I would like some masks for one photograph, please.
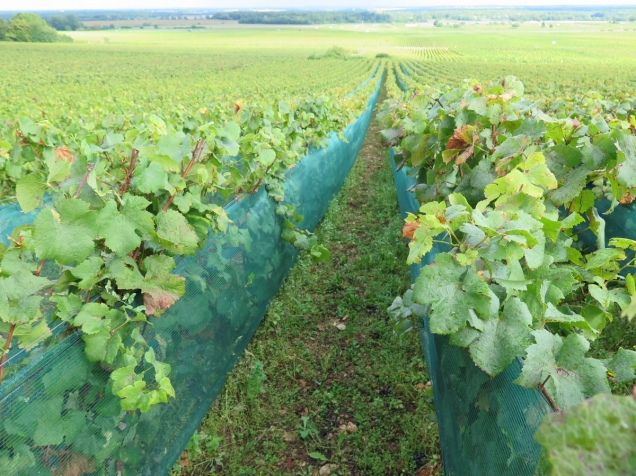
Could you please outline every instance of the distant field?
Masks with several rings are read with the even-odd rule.
[[[93,88],[124,92],[141,97],[159,92],[174,101],[186,101],[185,97],[213,98],[229,89],[242,96],[279,84],[291,91],[312,91],[312,73],[316,78],[325,70],[324,63],[307,61],[311,55],[321,55],[334,46],[343,47],[351,57],[363,56],[370,60],[379,54],[419,64],[420,82],[432,85],[459,84],[465,78],[473,77],[484,80],[514,74],[523,80],[531,94],[556,95],[596,90],[606,94],[631,94],[636,88],[636,58],[633,53],[636,37],[633,24],[573,23],[542,27],[539,23],[524,23],[514,29],[510,23],[484,23],[453,27],[358,24],[281,28],[223,24],[216,20],[164,20],[158,29],[116,29],[70,32],[75,41],[70,44],[0,44],[3,66],[0,98],[5,97],[3,110],[17,111],[37,98],[40,103],[63,97],[94,97]],[[162,25],[177,25],[179,21],[186,24],[205,23],[206,29],[167,29]],[[117,22],[131,26],[145,22]],[[350,68],[343,63],[343,72]]]
[[[169,49],[171,53],[212,52],[219,55],[229,54],[236,58],[238,53],[261,57],[307,57],[313,53],[320,53],[335,45],[348,49],[354,54],[372,57],[382,52],[393,57],[433,63],[425,68],[430,83],[457,83],[467,77],[487,79],[510,74],[516,74],[538,93],[543,89],[557,92],[565,88],[613,91],[617,89],[632,90],[636,88],[634,45],[636,45],[636,26],[633,22],[614,24],[595,22],[547,22],[544,28],[537,22],[523,23],[514,28],[511,23],[478,23],[456,28],[449,26],[435,28],[428,24],[407,27],[402,24],[360,24],[281,27],[263,26],[259,28],[246,25],[223,25],[207,19],[204,30],[171,30],[161,29],[89,31],[71,33],[76,44],[56,48],[85,49],[85,43],[97,44],[90,48],[133,51],[157,51]],[[445,61],[445,66],[437,65],[437,61]]]
[[[158,25],[162,27],[179,27],[195,25],[202,26],[207,28],[216,27],[221,27],[225,25],[228,27],[236,27],[239,25],[237,20],[216,20],[202,19],[168,20],[154,19],[152,20],[121,20],[85,21],[81,22],[88,28],[99,27],[108,27],[112,25],[117,28],[123,26],[136,27],[152,25],[150,26]]]

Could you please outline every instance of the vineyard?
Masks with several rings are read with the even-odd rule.
[[[72,32],[73,44],[0,44],[3,67],[0,77],[0,337],[0,469],[10,475],[153,474],[426,474],[629,474],[634,464],[636,337],[636,228],[632,203],[636,195],[636,104],[632,30],[542,31],[540,26],[512,30],[481,24],[463,28],[397,28],[393,26],[256,30]],[[232,417],[249,427],[259,420],[271,430],[279,420],[255,416],[260,393],[284,393],[299,381],[301,389],[268,411],[286,420],[276,442],[252,444],[270,430],[244,431],[243,447],[227,415],[228,393],[244,377],[247,388]],[[314,314],[325,345],[319,349],[302,322]],[[274,360],[259,346],[291,346]],[[355,382],[349,395],[342,379],[358,375],[373,388]],[[303,352],[290,380],[283,362]],[[419,366],[419,338],[426,356],[426,371]],[[298,333],[298,348],[284,335],[290,328]],[[251,357],[256,362],[242,378],[243,361]],[[256,330],[264,317],[275,331]],[[354,241],[338,241],[352,229],[357,229]],[[241,454],[246,447],[255,455],[251,464]],[[285,297],[294,282],[306,286]],[[341,367],[329,358],[355,362]],[[327,337],[326,326],[343,337]],[[381,245],[364,244],[373,235]]]

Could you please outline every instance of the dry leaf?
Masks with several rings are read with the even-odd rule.
[[[329,476],[336,468],[337,470],[338,465],[334,464],[327,464],[323,466],[322,466],[319,471],[319,476]]]
[[[72,163],[75,157],[73,153],[69,150],[67,146],[63,146],[54,149],[55,157],[56,160]]]
[[[416,476],[435,476],[442,473],[441,464],[435,462],[431,462],[421,469],[419,471]]]
[[[71,453],[69,457],[64,459],[54,471],[55,476],[81,476],[82,474],[95,472],[95,466],[93,460],[82,454],[76,453]]]
[[[157,291],[159,292],[144,293],[144,304],[147,315],[154,315],[158,317],[164,311],[173,305],[178,300],[179,296],[177,294],[165,291]]]
[[[469,136],[467,136],[468,129],[470,126],[465,125],[460,128],[454,130],[454,134],[449,140],[446,146],[446,150],[464,149],[469,146]]]
[[[415,221],[417,222],[413,222],[405,223],[405,224],[403,228],[403,235],[405,238],[412,239],[414,235],[414,233],[419,226],[419,222]]]
[[[355,433],[358,431],[358,427],[352,422],[348,422],[346,426],[346,431],[349,433]]]

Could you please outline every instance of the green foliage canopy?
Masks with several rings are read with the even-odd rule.
[[[40,42],[49,43],[63,41],[72,41],[72,39],[64,35],[60,35],[52,28],[40,17],[36,14],[30,13],[18,13],[9,20],[7,27],[6,34],[2,35],[2,25],[0,25],[0,39],[5,39],[9,41],[20,42]]]

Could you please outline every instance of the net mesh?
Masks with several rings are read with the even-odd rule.
[[[420,324],[419,331],[428,371],[432,383],[445,475],[534,475],[539,462],[540,446],[534,441],[533,436],[544,415],[552,411],[544,397],[535,389],[526,389],[513,383],[521,372],[521,360],[514,360],[506,370],[493,379],[475,365],[466,349],[451,345],[448,337],[430,333],[426,317]],[[391,163],[401,211],[404,218],[407,212],[416,213],[420,206],[413,193],[408,190],[415,184],[415,177],[410,177],[408,167],[397,171],[394,152],[391,148]],[[410,267],[413,280],[418,277],[421,267],[434,261],[434,256],[443,250],[437,243],[432,252],[425,256],[420,264]]]
[[[121,411],[119,399],[110,392],[108,369],[86,359],[79,333],[65,336],[61,329],[52,339],[55,345],[40,346],[29,352],[12,350],[5,380],[0,387],[0,475],[160,475],[168,473],[207,412],[259,324],[267,308],[295,260],[298,251],[280,239],[282,222],[276,211],[276,205],[263,189],[228,206],[226,210],[233,223],[226,233],[210,236],[197,255],[178,260],[177,271],[186,277],[186,293],[165,314],[143,330],[144,337],[150,343],[159,359],[171,365],[170,377],[178,398],[156,406],[146,413]],[[331,199],[340,188],[352,166],[364,138],[378,95],[377,89],[369,100],[368,109],[344,132],[346,143],[333,134],[327,147],[309,154],[289,173],[285,185],[285,197],[305,219],[298,226],[312,231],[324,214]],[[16,226],[29,222],[34,216],[23,214],[16,205],[0,208],[0,236],[4,237]]]

